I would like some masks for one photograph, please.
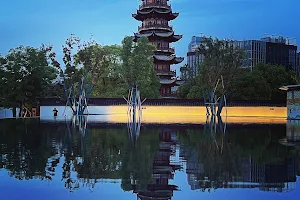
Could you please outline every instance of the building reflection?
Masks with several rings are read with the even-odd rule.
[[[85,118],[64,122],[42,123],[38,121],[9,121],[4,124],[0,124],[0,169],[5,169],[10,176],[20,180],[37,179],[62,182],[68,191],[73,191],[85,187],[92,189],[101,182],[120,183],[120,187],[125,191],[133,191],[139,200],[148,199],[172,199],[182,182],[176,182],[175,172],[179,170],[185,169],[188,184],[192,190],[211,191],[221,188],[254,188],[264,191],[289,192],[295,189],[296,177],[299,172],[300,149],[299,145],[300,121],[288,121],[287,125],[240,125],[227,123],[220,118],[214,119],[208,118],[205,124],[196,125],[190,124],[149,124],[133,123],[123,124],[93,123]],[[179,163],[180,159],[185,161]]]
[[[296,153],[296,157],[298,165],[297,171],[297,175],[300,176],[300,121],[298,120],[287,120],[286,129],[286,137],[279,140],[279,143],[286,146],[291,146],[295,148]]]
[[[300,146],[300,121],[298,120],[287,120],[286,129],[286,137],[280,140],[279,139],[279,144],[280,143],[287,146]]]
[[[164,200],[168,200],[172,199],[174,190],[178,190],[178,187],[169,183],[169,179],[174,179],[175,170],[180,169],[181,166],[178,164],[172,164],[170,158],[175,154],[176,148],[175,149],[177,139],[176,132],[171,129],[166,128],[162,128],[159,134],[159,148],[153,160],[152,175],[150,182],[145,189],[139,189],[139,185],[133,184],[133,189],[134,193],[137,193],[137,199],[140,200],[157,199]]]
[[[297,157],[293,155],[289,155],[276,161],[264,161],[259,162],[250,155],[243,155],[235,150],[238,144],[232,145],[230,144],[235,142],[232,137],[227,137],[228,133],[226,133],[226,125],[220,117],[218,120],[208,120],[201,136],[202,141],[197,144],[198,150],[191,145],[185,145],[180,151],[180,156],[186,160],[186,166],[187,180],[192,190],[198,190],[210,192],[219,188],[256,188],[262,191],[285,192],[289,192],[294,190],[296,186],[296,181],[298,163]],[[295,127],[288,125],[287,128],[287,141],[291,142],[291,141],[299,138],[299,134],[295,133]],[[275,154],[279,152],[271,152]]]

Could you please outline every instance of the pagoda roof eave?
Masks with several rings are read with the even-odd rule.
[[[178,86],[176,83],[177,80],[175,79],[168,79],[160,78],[159,82],[160,82],[161,85],[165,85]]]
[[[132,13],[132,17],[136,19],[137,20],[141,21],[150,16],[148,15],[153,16],[160,15],[164,15],[164,19],[165,18],[168,20],[172,20],[176,19],[179,15],[179,13],[173,13],[172,10],[165,10],[165,11],[154,8],[153,8],[149,10],[137,10],[137,13],[133,14]]]
[[[182,40],[182,35],[175,35],[174,32],[175,31],[163,33],[154,31],[150,31],[152,32],[140,33],[134,33],[135,37],[135,40],[138,40],[136,39],[140,37],[157,38],[163,38],[168,39],[169,42],[176,42],[180,40],[181,38]]]
[[[174,55],[169,56],[165,55],[154,55],[154,59],[158,61],[169,62],[172,64],[177,64],[181,63],[184,59],[183,57],[177,57]]]
[[[184,80],[176,80],[176,84],[179,86],[183,85],[185,82]]]

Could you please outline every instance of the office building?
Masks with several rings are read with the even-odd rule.
[[[291,70],[299,74],[300,52],[297,53],[297,47],[295,38],[291,38],[280,36],[268,35],[258,40],[240,40],[242,41],[235,40],[231,40],[234,46],[241,48],[245,51],[245,59],[244,59],[241,67],[248,68],[252,71],[255,66],[260,63],[266,64],[279,65],[283,66],[287,69]],[[199,37],[193,36],[191,41],[188,47],[187,60],[187,65],[186,72],[185,76],[194,78],[199,72],[199,67],[200,63],[204,60],[204,56],[198,54],[197,49],[204,37]]]
[[[245,58],[242,64],[242,67],[245,68],[250,68],[252,72],[253,67],[260,63],[266,63],[266,44],[264,41],[256,40],[244,40],[242,41],[234,41],[234,45],[244,50],[245,52]]]
[[[268,36],[263,38],[260,40],[266,42],[266,64],[271,64],[285,66],[287,70],[288,69],[294,71],[298,74],[297,57],[297,47],[295,43],[295,39],[279,36],[280,37]]]
[[[196,76],[199,72],[200,63],[203,61],[204,57],[203,55],[199,54],[199,52],[197,50],[203,40],[204,37],[193,36],[191,42],[189,43],[187,57],[187,65],[185,69],[185,78],[187,79],[191,78],[195,78]]]

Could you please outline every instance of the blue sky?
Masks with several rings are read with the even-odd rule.
[[[88,40],[92,33],[99,43],[104,45],[119,44],[125,35],[133,35],[140,23],[132,18],[131,14],[135,12],[140,2],[139,0],[25,0],[4,0],[1,2],[0,25],[0,54],[5,55],[9,49],[22,45],[38,47],[42,43],[54,45],[55,51],[59,54],[61,51],[61,46],[71,33],[75,34],[84,40]],[[175,44],[177,55],[185,57],[188,44],[193,35],[199,35],[203,33],[207,36],[211,36],[220,38],[245,39],[258,39],[267,33],[288,36],[297,38],[298,47],[300,44],[300,11],[300,0],[184,0],[171,0],[170,2],[174,11],[180,13],[179,17],[170,23],[174,26],[176,34],[183,34],[184,38]]]

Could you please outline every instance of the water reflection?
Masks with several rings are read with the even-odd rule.
[[[97,189],[96,184],[114,183],[119,184],[123,191],[131,191],[140,199],[172,199],[177,193],[184,192],[180,190],[183,183],[181,179],[176,179],[176,172],[183,171],[186,175],[186,182],[192,190],[196,190],[204,192],[216,192],[220,189],[247,188],[255,188],[260,191],[289,192],[296,189],[296,177],[299,172],[299,145],[281,145],[284,144],[297,144],[299,140],[298,127],[299,123],[277,124],[230,124],[220,118],[208,118],[206,123],[202,125],[175,124],[165,125],[133,123],[123,124],[89,123],[88,118],[84,117],[65,121],[42,122],[34,119],[26,120],[22,119],[16,120],[12,119],[0,121],[0,169],[4,169],[10,177],[22,180],[38,179],[42,181],[61,182],[69,192],[80,192],[80,188],[88,188],[92,191]],[[286,143],[281,142],[286,138]]]
[[[300,146],[300,121],[298,120],[289,120],[287,121],[286,132],[286,137],[282,139],[279,140],[280,143],[287,146]]]

